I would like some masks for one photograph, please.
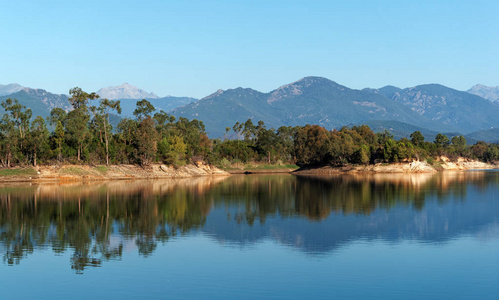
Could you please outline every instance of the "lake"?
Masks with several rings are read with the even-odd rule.
[[[256,175],[168,180],[147,180],[52,184],[0,184],[0,294],[3,299],[197,299],[201,298],[344,299],[499,299],[499,171],[470,171],[433,174],[395,174],[319,176]]]

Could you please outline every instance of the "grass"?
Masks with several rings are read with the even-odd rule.
[[[62,174],[73,175],[84,175],[88,173],[84,170],[80,168],[76,167],[68,167],[63,169],[59,172]]]
[[[21,169],[0,169],[0,176],[27,176],[36,175],[37,173],[35,169],[31,168],[25,168]]]
[[[426,162],[430,165],[437,170],[443,170],[442,164],[444,163],[441,161],[436,161],[434,158],[430,157],[426,159]]]
[[[101,173],[106,173],[108,172],[108,168],[105,166],[97,166],[95,169]]]

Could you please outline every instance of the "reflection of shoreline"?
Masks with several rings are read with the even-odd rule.
[[[74,267],[79,270],[101,263],[107,259],[119,258],[123,251],[134,248],[144,257],[153,253],[158,245],[180,234],[188,234],[200,230],[216,240],[244,244],[269,239],[309,252],[330,251],[353,240],[382,238],[392,241],[410,238],[425,241],[445,241],[467,230],[476,233],[498,220],[499,204],[488,198],[489,193],[496,191],[499,184],[499,172],[447,172],[437,174],[357,174],[326,176],[261,175],[255,176],[203,177],[192,179],[113,181],[90,184],[54,184],[0,185],[0,251],[9,262],[24,257],[40,247],[52,246],[53,251],[74,251]],[[480,202],[475,201],[477,194],[484,197]]]
[[[437,195],[433,196],[424,208],[418,210],[401,202],[389,209],[378,209],[367,215],[361,216],[336,212],[323,219],[311,221],[303,218],[299,215],[284,217],[277,215],[267,218],[264,223],[242,224],[232,221],[239,226],[220,224],[210,216],[218,212],[212,211],[206,223],[202,230],[215,241],[243,247],[264,241],[269,238],[278,243],[309,254],[317,255],[329,253],[334,250],[348,246],[354,241],[360,240],[366,242],[380,240],[391,243],[396,243],[406,240],[437,245],[445,244],[458,238],[471,236],[482,241],[499,240],[499,201],[494,201],[493,195],[499,191],[496,185],[484,191],[475,190],[472,197],[463,198],[459,195],[451,195],[445,202]]]
[[[387,182],[395,184],[401,184],[409,186],[418,187],[423,186],[433,179],[438,179],[443,189],[456,182],[480,180],[486,175],[486,171],[475,171],[471,172],[455,171],[444,171],[446,172],[434,173],[409,173],[405,174],[389,173],[372,173],[358,174],[354,173],[350,174],[313,175],[297,175],[306,178],[325,179],[332,178],[341,179],[346,182],[365,181],[376,183],[385,183]]]
[[[77,182],[55,183],[30,183],[0,184],[0,195],[7,193],[12,197],[19,196],[19,197],[28,196],[30,193],[39,200],[55,201],[66,200],[71,201],[84,198],[98,201],[98,197],[106,194],[115,195],[124,195],[141,193],[145,196],[162,195],[166,194],[178,189],[188,189],[197,193],[202,194],[207,190],[228,178],[224,176],[214,176],[212,177],[200,177],[176,179],[159,179],[153,180],[149,179],[129,180],[114,180],[95,182]]]

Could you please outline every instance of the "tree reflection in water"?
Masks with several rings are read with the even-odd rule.
[[[152,254],[159,243],[165,243],[171,238],[203,227],[211,207],[237,207],[237,213],[229,217],[233,221],[251,226],[256,221],[264,224],[267,218],[278,216],[282,218],[303,217],[313,222],[320,222],[333,213],[368,215],[379,209],[387,210],[397,205],[407,205],[418,211],[424,207],[426,199],[431,198],[443,203],[451,199],[464,199],[469,183],[482,190],[491,184],[499,185],[498,173],[475,172],[457,173],[427,174],[397,175],[350,175],[313,177],[279,176],[243,176],[144,181],[117,181],[101,183],[66,184],[6,184],[0,187],[0,251],[7,265],[19,264],[22,259],[37,250],[50,248],[56,254],[72,251],[70,263],[75,272],[82,273],[87,267],[100,267],[104,261],[121,260],[125,246],[135,245],[140,255],[147,256]]]

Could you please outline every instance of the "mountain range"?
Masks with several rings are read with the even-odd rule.
[[[237,122],[244,122],[251,118],[255,124],[262,119],[268,128],[274,127],[317,124],[330,129],[353,125],[364,124],[370,125],[375,131],[389,130],[397,137],[408,137],[414,130],[420,130],[429,141],[438,133],[445,133],[450,136],[461,134],[465,135],[469,141],[484,140],[490,142],[499,141],[499,101],[494,100],[496,88],[476,85],[466,92],[460,91],[436,84],[427,84],[404,89],[392,86],[387,86],[377,89],[352,89],[322,77],[305,77],[295,82],[284,85],[266,93],[247,88],[238,88],[218,91],[199,100],[188,97],[161,97],[128,84],[100,89],[97,93],[103,98],[121,100],[122,116],[132,117],[136,102],[141,99],[148,99],[158,110],[164,110],[174,115],[203,121],[210,137],[222,137],[226,127],[231,127]],[[33,115],[48,116],[52,108],[61,107],[67,111],[71,109],[66,95],[56,95],[41,89],[34,89],[23,87],[17,84],[0,85],[0,101],[10,98],[17,98],[19,102],[33,110]]]
[[[170,112],[174,115],[203,120],[211,136],[222,136],[225,127],[232,127],[236,121],[243,122],[249,118],[255,121],[263,120],[268,127],[290,126],[310,124],[318,124],[330,129],[373,121],[396,121],[438,132],[454,132],[458,134],[469,134],[475,131],[486,130],[499,126],[499,105],[476,95],[435,84],[424,85],[403,89],[391,86],[378,89],[369,89],[357,90],[346,87],[325,78],[317,77],[306,77],[296,82],[282,86],[268,93],[263,93],[250,89],[237,88],[224,91],[220,90],[215,93],[196,102],[176,109]],[[405,136],[411,134],[405,131]]]

